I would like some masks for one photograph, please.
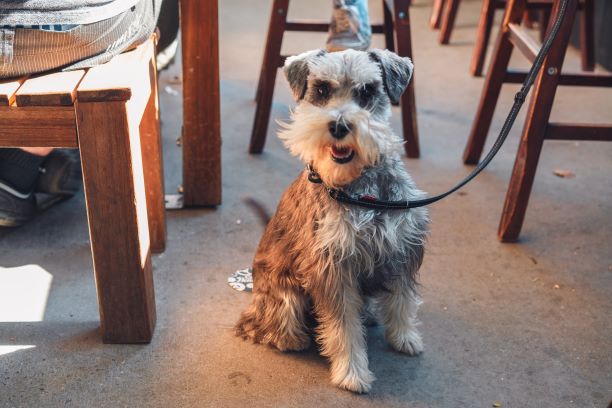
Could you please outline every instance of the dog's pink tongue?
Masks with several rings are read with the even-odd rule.
[[[337,157],[343,158],[349,156],[351,152],[351,149],[347,147],[341,147],[333,145],[331,149],[332,149],[332,154]]]

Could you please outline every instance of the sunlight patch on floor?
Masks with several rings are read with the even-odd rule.
[[[0,322],[35,322],[42,321],[44,317],[47,301],[53,277],[50,273],[38,265],[32,264],[9,268],[0,267]],[[13,347],[11,346],[0,346],[1,347]]]
[[[0,356],[8,354],[16,351],[34,348],[36,346],[32,345],[0,345]]]

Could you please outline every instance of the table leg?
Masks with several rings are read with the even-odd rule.
[[[183,156],[183,189],[185,206],[214,206],[221,203],[221,150],[219,72],[218,13],[218,0],[181,0],[181,27],[183,78],[183,130],[182,134]]]

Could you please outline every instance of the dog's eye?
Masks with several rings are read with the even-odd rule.
[[[375,95],[377,91],[376,85],[372,83],[369,83],[362,86],[357,89],[356,95],[359,105],[364,108],[369,105],[372,99]]]
[[[329,84],[325,83],[320,83],[316,85],[316,90],[317,96],[321,99],[326,99],[329,97],[330,91]]]

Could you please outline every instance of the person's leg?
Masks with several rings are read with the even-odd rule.
[[[7,227],[12,227],[21,225],[33,217],[36,211],[36,201],[34,193],[34,189],[39,173],[39,168],[45,159],[45,156],[28,153],[23,150],[15,148],[0,149],[0,226]]]
[[[369,47],[371,40],[371,29],[368,12],[368,4],[367,0],[333,0],[333,13],[326,48],[328,52],[341,51],[347,49],[365,50]]]
[[[45,147],[24,147],[20,149],[28,153],[38,156],[46,156],[53,151],[53,148]]]
[[[81,174],[78,150],[73,149],[30,148],[0,148],[0,227],[14,227],[22,225],[34,216],[37,211],[45,209],[60,201],[71,197],[77,193],[81,185]]]
[[[68,31],[53,32],[40,29],[30,29],[18,28],[14,29],[14,38],[12,42],[10,59],[0,66],[0,78],[7,78],[20,76],[57,69],[70,70],[95,66],[107,62],[115,56],[147,40],[154,31],[160,5],[160,1],[148,0],[141,0],[132,8],[114,17],[89,24],[80,25]]]

